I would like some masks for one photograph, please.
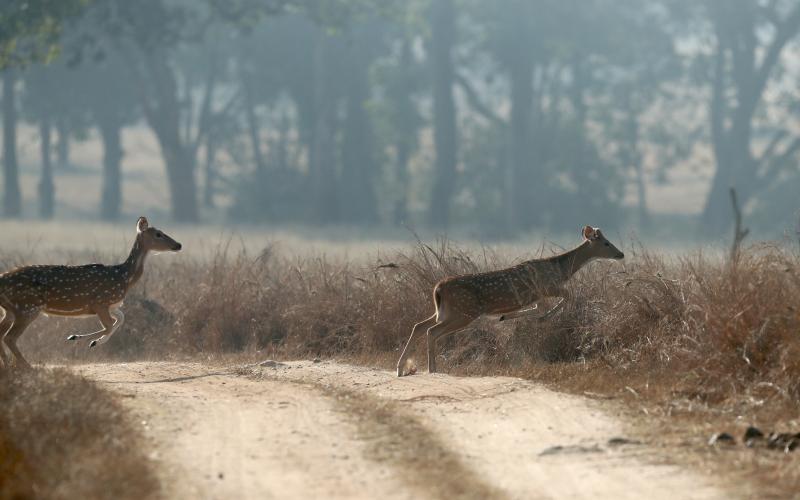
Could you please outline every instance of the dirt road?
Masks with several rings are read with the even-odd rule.
[[[74,369],[119,393],[146,431],[167,498],[488,498],[715,498],[724,496],[697,474],[662,464],[657,449],[641,443],[625,442],[624,427],[602,402],[557,393],[523,380],[499,377],[465,378],[424,374],[400,379],[385,371],[326,362],[270,363],[266,366],[215,368],[196,363],[142,362],[138,363],[81,365]]]

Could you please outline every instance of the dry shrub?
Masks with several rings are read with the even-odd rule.
[[[101,498],[138,499],[155,497],[158,492],[157,482],[142,448],[139,436],[124,416],[123,409],[114,398],[95,384],[64,369],[37,369],[30,371],[0,371],[0,498]]]

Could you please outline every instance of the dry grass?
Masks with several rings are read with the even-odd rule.
[[[0,498],[74,498],[97,499],[102,498],[137,499],[154,498],[157,494],[157,483],[141,445],[139,436],[125,417],[121,405],[108,393],[91,382],[62,369],[38,369],[27,372],[0,372]]]
[[[504,323],[481,319],[466,332],[446,341],[439,370],[460,374],[508,374],[545,381],[562,389],[603,394],[624,399],[676,432],[675,440],[701,444],[711,430],[740,429],[751,422],[772,429],[797,431],[800,388],[800,260],[797,255],[779,246],[749,247],[735,264],[701,253],[666,258],[635,248],[622,263],[596,262],[572,281],[576,300],[544,325],[524,318]],[[499,268],[516,262],[506,255],[477,249],[465,250],[441,241],[435,248],[420,244],[405,251],[359,260],[285,255],[269,246],[258,255],[220,250],[209,259],[193,260],[181,258],[149,262],[144,281],[126,303],[127,325],[108,344],[90,352],[85,345],[69,344],[62,340],[68,333],[91,327],[60,319],[43,321],[26,334],[21,347],[34,360],[79,360],[217,356],[237,352],[258,353],[265,357],[339,357],[391,368],[414,323],[432,313],[430,290],[437,280],[448,275]],[[774,455],[736,461],[769,479],[776,488],[800,488],[797,458]],[[424,365],[423,341],[419,341],[414,356]]]

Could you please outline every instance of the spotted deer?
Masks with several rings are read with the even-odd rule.
[[[21,267],[0,275],[0,307],[5,313],[0,324],[0,356],[5,367],[9,367],[9,360],[2,346],[3,342],[23,367],[31,368],[17,347],[16,342],[25,330],[40,314],[76,317],[97,315],[103,328],[95,332],[79,335],[70,335],[66,340],[91,339],[89,347],[105,343],[124,322],[124,315],[119,309],[127,293],[141,277],[148,252],[181,251],[182,245],[158,229],[150,227],[146,218],[140,217],[137,222],[137,235],[128,258],[121,264],[113,265],[93,264],[77,266],[53,265],[41,265]]]
[[[625,255],[606,239],[598,227],[585,226],[582,231],[584,241],[574,249],[553,257],[529,260],[509,268],[490,272],[451,277],[442,280],[436,284],[433,290],[435,313],[430,317],[415,325],[397,363],[397,376],[406,375],[405,364],[411,343],[418,331],[427,329],[427,345],[428,369],[430,373],[436,373],[436,343],[450,335],[460,332],[480,316],[499,316],[500,321],[520,317],[536,311],[538,306],[533,304],[544,297],[561,297],[560,301],[536,320],[543,321],[555,313],[570,295],[564,286],[568,279],[591,260],[600,258],[622,259]]]

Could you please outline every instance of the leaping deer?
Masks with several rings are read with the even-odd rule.
[[[553,315],[569,296],[565,284],[569,278],[590,261],[597,258],[622,259],[625,255],[606,239],[598,227],[585,226],[582,231],[584,240],[578,247],[556,256],[526,261],[510,268],[484,273],[450,277],[442,280],[434,286],[433,298],[436,311],[431,317],[415,325],[398,361],[397,368],[398,377],[406,374],[404,366],[412,340],[419,330],[427,329],[427,343],[428,369],[430,373],[436,373],[436,342],[462,330],[482,315],[496,315],[502,321],[523,316],[537,310],[537,306],[532,304],[545,297],[561,297],[560,301],[537,320],[544,320]]]
[[[25,266],[0,274],[0,308],[5,311],[0,325],[0,356],[5,367],[9,367],[9,360],[2,346],[3,342],[23,367],[31,368],[15,344],[26,328],[41,314],[76,317],[96,315],[104,328],[95,332],[79,335],[70,335],[67,340],[91,338],[90,347],[107,342],[124,322],[124,315],[119,309],[128,291],[141,277],[148,251],[181,251],[182,245],[158,229],[150,227],[145,217],[140,217],[137,222],[137,235],[129,256],[123,263],[116,265],[93,264],[77,266],[49,265]]]

